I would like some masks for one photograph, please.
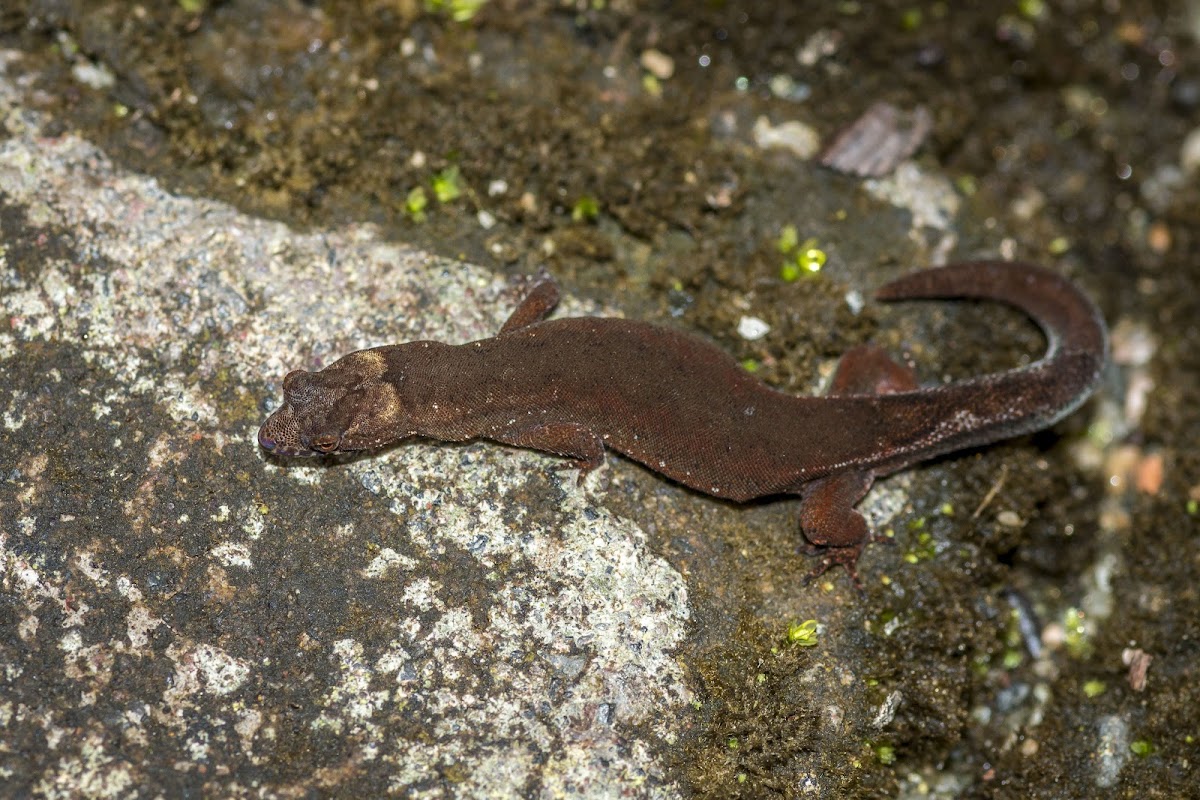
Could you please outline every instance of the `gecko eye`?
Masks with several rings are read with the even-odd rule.
[[[313,438],[310,445],[316,450],[323,453],[328,453],[333,451],[339,445],[340,437],[333,434],[323,434]]]

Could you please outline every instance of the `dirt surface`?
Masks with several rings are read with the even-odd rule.
[[[0,781],[13,796],[264,795],[395,793],[407,796],[562,795],[1029,797],[1186,797],[1200,782],[1200,507],[1200,47],[1200,3],[926,3],[703,4],[687,9],[620,3],[486,3],[468,18],[412,0],[370,3],[14,2],[0,12],[8,92],[0,211],[4,312],[0,511],[3,603]],[[688,493],[619,458],[580,496],[540,471],[548,460],[482,445],[424,450],[291,473],[256,453],[252,436],[285,371],[400,337],[465,338],[493,331],[516,295],[500,280],[546,267],[593,310],[666,320],[710,336],[779,388],[816,392],[844,350],[870,339],[909,357],[929,382],[1020,364],[1044,345],[1020,315],[986,305],[870,303],[870,289],[909,267],[997,252],[1043,262],[1078,281],[1101,306],[1113,331],[1114,362],[1096,399],[1051,431],[946,459],[885,481],[863,504],[897,543],[867,549],[861,595],[838,573],[809,585],[792,502],[728,505]],[[763,145],[765,131],[825,143],[877,100],[931,111],[933,130],[914,158],[883,179],[867,180],[819,168],[810,152]],[[473,740],[468,698],[500,699],[527,712]],[[606,542],[615,579],[588,578],[595,595],[569,602],[592,538]],[[827,258],[819,274],[785,281],[782,268],[808,249]],[[409,579],[392,586],[363,571],[389,551]],[[821,623],[815,647],[791,643],[788,629],[807,618]],[[625,635],[588,638],[591,605]],[[1152,657],[1144,687],[1130,673],[1140,651]],[[424,506],[423,481],[434,481],[447,506]],[[746,317],[767,324],[761,339],[738,335]],[[439,632],[406,640],[405,618]],[[789,224],[807,244],[780,252]],[[546,541],[573,555],[555,562]]]

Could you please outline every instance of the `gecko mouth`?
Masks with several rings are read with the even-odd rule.
[[[257,439],[261,448],[271,454],[279,456],[298,456],[305,457],[319,455],[317,451],[279,441],[270,431],[271,426],[269,421],[259,429]]]

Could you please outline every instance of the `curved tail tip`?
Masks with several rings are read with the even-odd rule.
[[[942,267],[909,273],[885,284],[876,291],[875,298],[884,301],[943,298],[973,298],[999,301],[1021,309],[1041,326],[1054,347],[1089,353],[1104,361],[1108,353],[1107,331],[1103,318],[1094,304],[1074,283],[1048,269],[1030,263],[995,260],[981,260],[956,263]]]

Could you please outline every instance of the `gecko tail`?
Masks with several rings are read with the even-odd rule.
[[[1039,324],[1049,341],[1044,357],[1026,366],[939,386],[928,397],[945,408],[970,410],[973,420],[956,436],[947,436],[939,449],[946,452],[1044,428],[1073,412],[1091,395],[1100,380],[1108,358],[1108,334],[1103,318],[1094,304],[1074,284],[1047,269],[1026,263],[998,261],[963,262],[943,267],[910,273],[881,287],[875,295],[883,301],[935,298],[968,298],[1000,301],[1023,311]]]
[[[1090,299],[1068,280],[1045,268],[1023,262],[983,260],[957,263],[942,267],[910,273],[888,283],[877,290],[875,298],[886,301],[945,298],[969,298],[999,301],[1022,310],[1038,323],[1048,340],[1047,360],[1062,352],[1086,355],[1094,359],[1098,371],[1108,359],[1108,334],[1102,315]]]

